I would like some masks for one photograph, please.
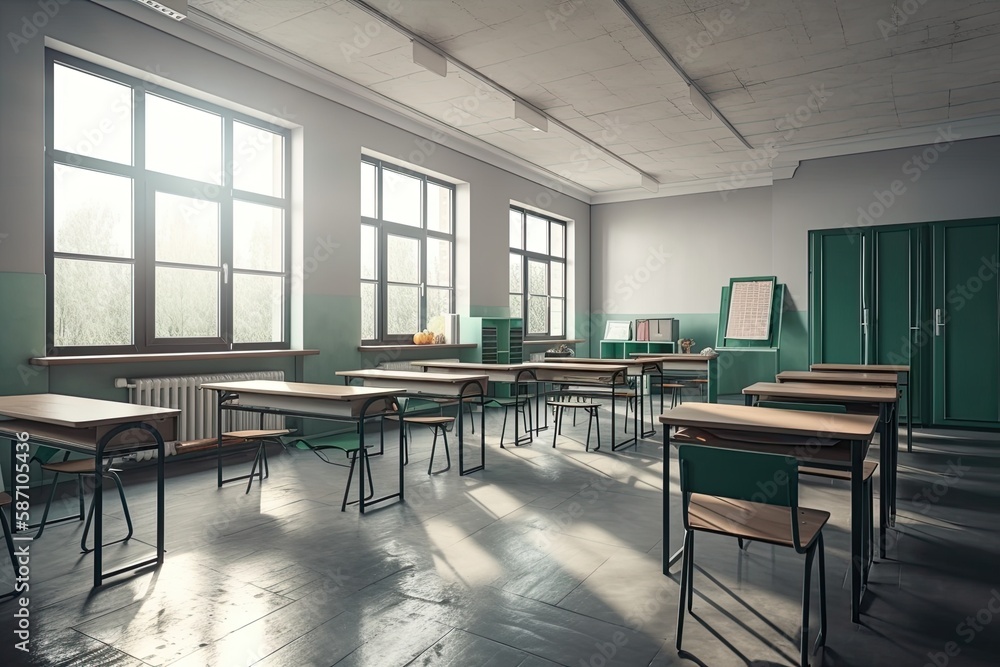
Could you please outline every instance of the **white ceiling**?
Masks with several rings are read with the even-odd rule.
[[[770,157],[822,145],[825,155],[855,152],[860,138],[912,135],[949,123],[1000,116],[1000,1],[964,0],[630,0],[635,12],[757,152],[750,152],[718,118],[706,119],[690,102],[687,86],[612,0],[368,0],[369,4],[575,131],[550,123],[549,132],[538,132],[514,117],[512,100],[450,63],[448,78],[441,78],[412,63],[410,39],[346,0],[188,0],[191,7],[510,154],[604,196],[638,187],[640,169],[666,187],[705,189],[720,182],[741,183],[733,174],[769,171]]]

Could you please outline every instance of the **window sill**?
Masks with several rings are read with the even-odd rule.
[[[527,339],[522,341],[522,345],[544,345],[567,344],[573,344],[585,342],[586,339],[553,339],[549,340]]]
[[[273,350],[252,350],[176,353],[159,353],[137,354],[37,357],[29,359],[30,364],[38,366],[53,366],[103,364],[204,360],[307,356],[319,354],[319,350],[313,349],[292,350],[288,349],[277,349]]]
[[[380,344],[362,345],[358,345],[358,350],[362,352],[371,351],[401,350],[440,349],[471,349],[479,347],[476,343],[460,343],[458,344],[426,344],[422,345],[412,344],[404,344],[384,345]]]

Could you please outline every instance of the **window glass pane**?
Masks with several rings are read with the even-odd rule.
[[[542,334],[547,333],[548,318],[547,297],[541,296],[528,296],[528,334]]]
[[[133,341],[132,321],[132,304],[133,266],[126,263],[108,263],[54,258],[53,343],[58,346],[130,345]]]
[[[373,283],[361,283],[361,338],[364,340],[373,340],[377,338],[376,327],[377,285]]]
[[[511,294],[509,303],[510,311],[510,317],[518,319],[523,317],[522,308],[522,296],[519,294]]]
[[[283,317],[284,313],[283,292],[283,284],[284,280],[282,276],[267,276],[236,273],[233,277],[233,339],[235,343],[272,342],[281,342],[283,338]]]
[[[451,312],[451,289],[428,288],[427,295],[426,328],[435,333],[443,333],[445,328],[445,315]]]
[[[215,184],[222,184],[222,119],[218,115],[147,93],[145,112],[146,169]]]
[[[443,233],[451,233],[452,210],[451,212],[452,190],[432,183],[427,183],[427,229]]]
[[[132,228],[133,222],[132,181],[125,177],[56,164],[54,168],[54,249],[58,252],[75,253],[128,258],[133,256]]]
[[[427,285],[452,287],[451,272],[451,266],[452,246],[451,242],[429,237],[426,242],[427,260]]]
[[[175,195],[157,191],[155,198],[155,224],[156,244],[155,253],[157,261],[219,266],[219,205],[213,202]]]
[[[54,67],[53,120],[54,131],[53,144],[56,149],[125,164],[132,164],[132,87],[121,84],[56,63]]]
[[[550,265],[551,275],[551,289],[550,293],[552,296],[561,297],[565,296],[565,275],[564,273],[565,267],[564,263],[552,261]]]
[[[155,271],[155,337],[160,338],[219,337],[219,272],[215,270],[196,270],[167,267],[157,267]]]
[[[549,302],[550,312],[550,326],[549,333],[554,336],[561,336],[565,334],[563,327],[564,300],[553,298]]]
[[[377,171],[375,165],[367,162],[361,162],[361,216],[373,218],[377,217],[376,196],[377,198]]]
[[[413,226],[420,227],[422,214],[421,187],[422,183],[419,179],[383,168],[383,184],[382,205],[383,219],[389,221]]]
[[[388,285],[387,290],[387,302],[386,307],[387,335],[401,335],[417,333],[419,327],[419,289],[415,287],[394,285]]]
[[[551,222],[550,226],[551,236],[551,255],[559,257],[565,257],[565,228],[563,224],[555,222]]]
[[[510,229],[509,233],[510,239],[510,248],[523,249],[523,242],[522,238],[523,228],[522,214],[518,211],[512,210],[509,213],[509,223]]]
[[[367,225],[361,225],[361,279],[377,280],[377,231],[375,227]]]
[[[236,189],[277,197],[283,196],[283,137],[271,131],[234,121],[233,126],[233,184]]]
[[[284,250],[283,209],[236,200],[233,204],[233,263],[235,268],[279,272],[283,270]]]
[[[526,249],[531,252],[548,253],[548,230],[549,226],[547,221],[539,217],[528,214],[526,217]]]
[[[528,260],[528,293],[538,295],[548,295],[547,264],[540,262]]]
[[[387,236],[387,277],[389,282],[419,283],[419,243],[417,239],[392,235]]]
[[[509,291],[516,293],[523,292],[523,284],[522,257],[517,254],[511,253],[510,258]]]

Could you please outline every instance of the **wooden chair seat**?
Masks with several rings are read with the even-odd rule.
[[[689,509],[689,520],[691,527],[695,529],[794,548],[790,525],[790,508],[736,500],[692,493]],[[807,508],[799,507],[799,527],[800,549],[805,549],[811,544],[831,516],[829,512]]]
[[[548,401],[547,405],[551,407],[556,407],[577,409],[594,408],[599,408],[601,404],[589,402],[559,401]]]
[[[445,416],[414,416],[412,417],[404,417],[404,422],[408,423],[425,425],[430,426],[440,425],[452,423],[455,421],[455,417]]]
[[[0,507],[6,507],[12,503],[12,499],[10,495],[4,492],[0,492]]]
[[[694,378],[690,380],[690,382],[696,384],[708,384],[709,380],[705,378]]]
[[[840,480],[849,482],[851,479],[851,475],[850,471],[842,470],[834,470],[804,466],[800,466],[798,470],[800,474],[806,474],[823,478]],[[865,461],[863,468],[862,480],[867,481],[871,478],[878,466],[877,462]]]
[[[687,385],[679,383],[663,383],[659,385],[662,388],[682,388],[680,389],[686,388]]]
[[[63,474],[94,474],[96,470],[96,459],[92,458],[55,462],[41,464],[41,469],[52,472],[57,472]]]

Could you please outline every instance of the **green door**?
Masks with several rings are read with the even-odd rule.
[[[871,274],[871,264],[869,248],[871,234],[868,230],[850,229],[810,231],[810,363],[865,363],[870,361],[868,330],[871,318],[868,281]]]
[[[923,352],[930,342],[928,292],[924,287],[928,262],[924,257],[928,245],[926,241],[927,227],[923,225],[878,227],[872,229],[873,281],[872,363],[885,364],[908,364],[910,368],[910,389],[913,393],[914,423],[922,423],[921,389],[924,376],[922,358],[927,357]],[[906,415],[906,401],[901,403],[902,414]]]
[[[1000,252],[1000,219],[943,222],[934,225],[934,314],[933,330],[934,368],[933,399],[934,423],[941,425],[1000,426],[1000,374],[997,370],[1000,362],[1000,292],[997,263]]]

